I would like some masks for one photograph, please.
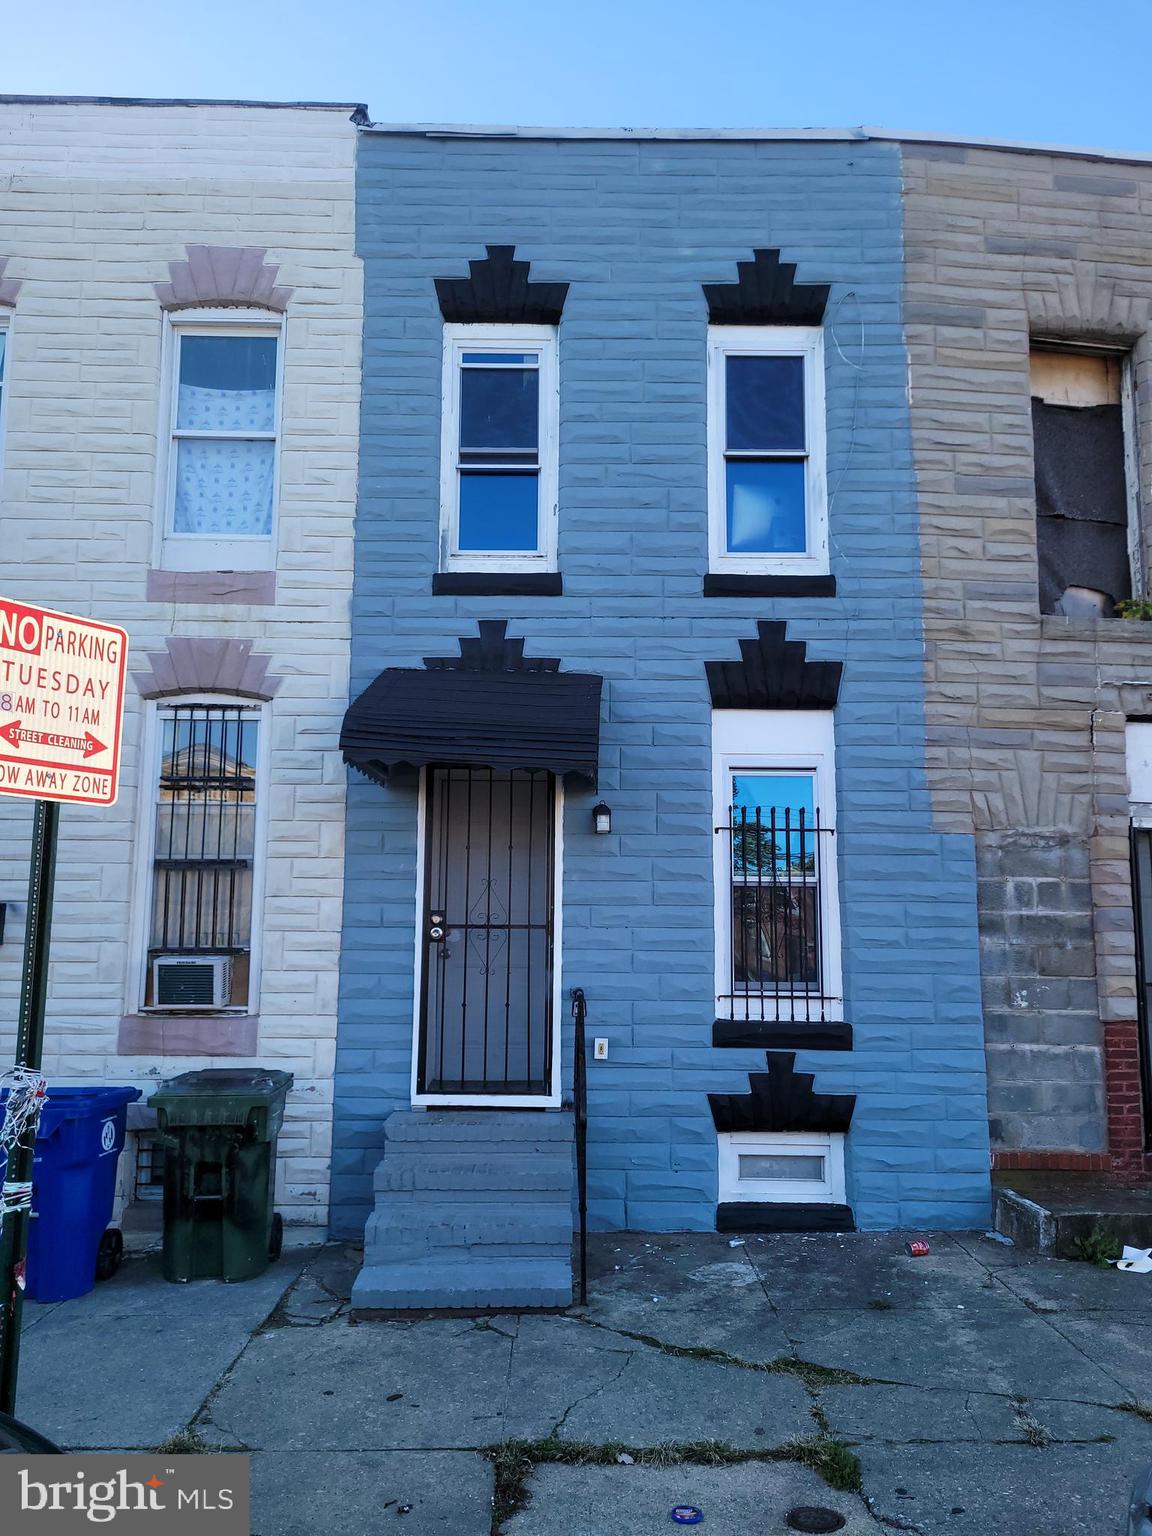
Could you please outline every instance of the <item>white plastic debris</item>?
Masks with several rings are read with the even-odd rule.
[[[741,1238],[736,1238],[729,1240],[728,1245],[731,1248],[736,1248],[745,1245],[745,1240]]]
[[[623,1465],[635,1465],[634,1457],[626,1453],[620,1453],[616,1458],[617,1463]]]
[[[993,1230],[985,1231],[983,1236],[987,1239],[1002,1245],[1009,1246],[1015,1246],[1014,1240],[1010,1237],[1006,1235]]]
[[[1120,1259],[1109,1262],[1114,1264],[1118,1270],[1136,1273],[1147,1273],[1152,1271],[1152,1249],[1138,1249],[1124,1244]]]

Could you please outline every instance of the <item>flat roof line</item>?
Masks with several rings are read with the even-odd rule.
[[[932,132],[896,131],[876,126],[771,128],[614,128],[447,123],[392,123],[372,121],[365,103],[318,101],[278,101],[218,98],[164,98],[0,93],[0,105],[79,105],[154,108],[243,108],[345,112],[362,133],[386,136],[494,140],[745,142],[883,142],[983,149],[1130,164],[1152,164],[1152,151],[1145,152]]]
[[[781,141],[804,140],[857,142],[870,136],[861,128],[729,129],[693,128],[610,128],[451,124],[435,123],[396,124],[369,122],[362,125],[362,132],[390,136],[420,136],[434,138],[519,139],[556,140]]]
[[[1040,141],[1006,140],[926,132],[900,132],[871,127],[863,130],[868,138],[876,141],[912,144],[938,145],[942,147],[976,148],[1009,152],[1136,164],[1152,164],[1152,152],[1126,151],[1088,146],[1054,145]]]
[[[593,141],[840,142],[884,142],[981,149],[1137,164],[1152,164],[1152,152],[1127,151],[1088,146],[1054,145],[1036,141],[999,139],[930,132],[900,132],[872,126],[841,128],[712,129],[704,128],[590,128],[428,123],[393,124],[366,121],[360,128],[364,134],[434,138],[439,139]]]
[[[42,105],[67,104],[120,107],[238,107],[277,110],[311,110],[348,112],[357,126],[366,127],[370,122],[367,106],[362,103],[307,101],[276,101],[241,99],[118,97],[110,96],[8,94],[0,92],[0,105]]]

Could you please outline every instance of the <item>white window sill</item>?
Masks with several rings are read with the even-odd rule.
[[[160,567],[165,570],[195,572],[261,571],[274,569],[276,556],[274,541],[270,536],[222,537],[211,535],[184,536],[169,535],[164,538],[161,552]]]
[[[709,567],[709,573],[720,575],[830,575],[830,567],[827,558],[812,557],[751,559],[745,558],[714,556]]]

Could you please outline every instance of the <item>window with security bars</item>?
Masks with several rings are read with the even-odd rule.
[[[259,711],[238,705],[190,704],[168,708],[160,715],[161,745],[154,823],[145,1006],[166,1008],[248,1007],[252,943]]]
[[[826,1005],[832,1001],[826,980],[825,949],[824,870],[831,831],[822,824],[814,772],[742,770],[728,774],[728,820],[717,832],[728,840],[730,896],[728,935],[729,991],[720,1001],[731,1005],[730,1018],[742,1020],[822,1021],[826,1016]]]

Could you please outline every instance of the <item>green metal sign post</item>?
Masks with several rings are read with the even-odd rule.
[[[16,1066],[37,1073],[42,1065],[51,919],[55,875],[59,803],[37,799],[35,806],[16,1058]],[[0,1411],[13,1415],[15,1410],[26,1257],[31,1210],[29,1201],[11,1201],[0,1228]],[[32,1183],[35,1119],[9,1153],[3,1177],[4,1192]]]

